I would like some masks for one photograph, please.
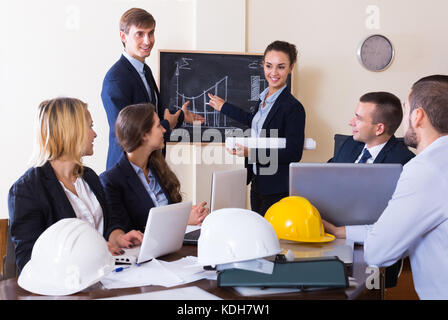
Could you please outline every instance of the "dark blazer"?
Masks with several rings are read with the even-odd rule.
[[[124,55],[121,55],[120,59],[111,67],[104,78],[101,94],[102,101],[106,112],[109,125],[109,144],[106,169],[111,168],[119,159],[123,150],[117,140],[115,132],[115,123],[119,112],[125,107],[134,104],[151,102],[150,97],[138,72]],[[151,81],[158,97],[157,112],[163,126],[166,130],[164,137],[167,142],[171,133],[168,120],[164,120],[164,111],[167,106],[162,106],[159,95],[158,89],[153,77],[151,75]],[[184,118],[183,112],[181,111],[176,128],[182,125]]]
[[[60,220],[66,218],[76,218],[75,213],[49,162],[47,162],[41,167],[34,167],[26,171],[24,175],[17,180],[9,190],[8,199],[8,206],[10,221],[10,229],[12,240],[15,247],[16,263],[20,273],[24,266],[30,259],[33,246],[38,237],[50,226]],[[100,180],[94,171],[88,167],[84,167],[84,171],[83,178],[87,183],[97,198],[103,211],[104,221],[104,231],[103,235],[106,240],[114,229],[121,229],[117,219],[114,217],[107,204],[105,195]]]
[[[375,159],[373,163],[399,163],[403,165],[405,164],[415,156],[415,154],[409,150],[405,144],[392,136],[383,148]],[[342,163],[354,163],[359,156],[362,151],[364,147],[365,143],[359,142],[354,140],[352,136],[347,138],[338,151],[334,157],[327,162]]]
[[[277,163],[278,167],[276,174],[266,175],[260,174],[260,168],[265,168],[269,167],[272,161],[266,164],[258,162],[264,158],[268,160],[273,150],[251,149],[251,159],[256,159],[257,169],[256,181],[258,190],[261,195],[285,193],[289,193],[289,164],[292,162],[299,162],[302,156],[304,141],[305,117],[305,111],[301,103],[285,88],[276,100],[269,113],[262,127],[262,137],[270,137],[270,129],[277,129],[279,138],[286,138],[286,149],[277,149],[278,153]],[[250,113],[228,103],[225,103],[222,107],[221,112],[226,115],[231,117],[241,123],[251,127],[252,120],[260,107],[260,100],[254,112]],[[252,165],[246,157],[245,165],[248,169],[248,183],[252,180],[253,174]]]
[[[148,216],[149,210],[155,205],[126,156],[123,152],[119,162],[110,169],[104,172],[100,175],[100,179],[105,191],[107,200],[111,207],[120,217],[120,221],[126,233],[131,230],[139,230],[144,232]],[[168,193],[161,183],[160,184],[170,205],[172,202]],[[150,167],[157,180],[161,182],[155,171]]]

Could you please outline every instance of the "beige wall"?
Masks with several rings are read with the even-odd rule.
[[[447,0],[396,0],[390,1],[368,0],[313,0],[230,0],[97,0],[93,1],[73,0],[11,0],[0,2],[0,29],[6,31],[0,45],[0,116],[3,121],[0,127],[2,156],[0,160],[0,218],[7,217],[7,192],[14,181],[28,168],[34,134],[33,121],[38,104],[44,99],[62,95],[78,97],[89,103],[98,137],[95,142],[95,156],[84,159],[86,163],[99,173],[105,169],[108,127],[100,96],[101,84],[106,71],[119,57],[122,47],[118,37],[117,24],[122,12],[131,7],[142,7],[153,13],[157,21],[155,49],[148,61],[158,78],[158,49],[242,51],[262,52],[268,43],[276,39],[282,39],[295,43],[300,51],[299,62],[295,69],[294,95],[304,104],[307,113],[306,136],[317,140],[317,150],[304,152],[303,161],[325,161],[331,156],[333,148],[332,136],[336,133],[352,133],[348,124],[360,94],[375,90],[389,90],[404,99],[412,82],[425,75],[435,73],[448,74],[448,44],[446,40],[448,4]],[[386,72],[373,73],[361,68],[356,57],[357,46],[364,37],[373,33],[382,33],[390,38],[396,48],[396,59]],[[240,165],[202,165],[174,166],[188,199],[207,200],[209,196],[211,171]],[[366,28],[367,5],[376,5],[380,10],[380,30],[370,30]]]
[[[303,104],[307,113],[306,128],[306,136],[317,140],[317,149],[313,151],[305,151],[302,161],[319,162],[329,160],[333,151],[333,135],[337,133],[352,134],[348,122],[353,115],[357,101],[362,94],[371,91],[390,91],[404,100],[412,83],[422,76],[437,73],[448,74],[448,42],[446,38],[448,27],[447,13],[448,5],[447,0],[432,0],[428,1],[406,0],[381,1],[377,0],[340,0],[336,1],[318,0],[313,1],[301,0],[282,0],[274,2],[267,0],[248,0],[248,51],[261,51],[273,40],[285,40],[296,44],[299,50],[299,62],[295,69],[296,76],[293,90],[296,96]],[[381,33],[388,37],[395,47],[396,55],[393,63],[387,71],[376,73],[365,70],[357,61],[356,52],[358,45],[367,35]],[[380,12],[379,29],[368,29],[365,22],[372,17],[366,11],[367,5],[376,5]],[[403,135],[401,126],[396,134]]]

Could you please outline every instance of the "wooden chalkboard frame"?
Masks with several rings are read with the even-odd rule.
[[[215,51],[189,50],[175,50],[159,49],[158,52],[159,74],[158,79],[158,83],[161,95],[161,97],[164,93],[163,90],[165,89],[161,82],[162,74],[164,71],[162,65],[162,56],[164,53],[187,54],[187,55],[194,54],[218,55],[241,56],[251,56],[262,57],[263,53],[237,52]],[[225,136],[233,136],[239,134],[234,134],[227,132],[230,130],[219,128],[218,130],[222,131],[222,141],[212,141],[208,140],[204,141],[201,133],[199,140],[197,135],[193,135],[191,128],[188,128],[190,132],[190,140],[187,142],[194,143],[198,143],[205,142],[203,143],[218,142],[224,142]],[[289,76],[288,85],[289,89],[293,94],[294,86],[294,69]],[[178,141],[186,142],[185,137],[181,137],[179,141],[179,137],[173,139],[173,134],[169,142],[180,142]],[[177,131],[175,129],[173,133],[174,133]],[[175,111],[172,108],[171,111]],[[203,127],[201,130],[205,130]],[[243,130],[245,129],[243,126]]]

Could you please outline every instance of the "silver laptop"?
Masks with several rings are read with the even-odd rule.
[[[141,263],[179,250],[182,246],[184,236],[192,206],[192,201],[151,208],[149,213],[141,246],[130,249],[124,249],[124,255],[114,256],[116,264],[128,264]]]
[[[318,210],[322,218],[337,226],[350,225],[372,224],[376,222],[386,207],[393,194],[402,169],[402,164],[363,164],[341,163],[290,163],[290,185],[289,192],[291,196],[301,196],[307,198]]]
[[[246,191],[247,171],[246,167],[241,169],[237,169],[213,172],[211,187],[211,193],[210,212],[224,208],[246,208]]]
[[[210,212],[212,212],[224,208],[239,208],[246,209],[246,189],[247,171],[246,167],[241,169],[237,169],[218,171],[213,172],[211,185],[211,189]],[[184,244],[197,244],[197,241],[200,235],[200,228],[185,234]]]

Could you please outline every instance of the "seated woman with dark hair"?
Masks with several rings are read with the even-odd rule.
[[[170,169],[161,151],[164,146],[164,136],[165,131],[163,127],[153,105],[149,104],[135,104],[121,110],[117,118],[115,129],[118,140],[124,151],[119,161],[115,166],[101,174],[100,178],[105,190],[107,199],[114,211],[120,214],[122,224],[126,230],[134,229],[143,232],[145,228],[149,211],[152,207],[181,202],[180,183],[174,172]],[[200,225],[210,210],[204,207],[207,202],[203,202],[193,206],[188,223],[192,225]]]
[[[78,218],[87,222],[91,225],[107,239],[109,250],[114,254],[119,254],[123,251],[119,247],[130,247],[141,244],[142,238],[141,232],[133,230],[128,233],[123,232],[119,220],[109,208],[100,180],[94,171],[82,164],[82,156],[93,155],[93,142],[97,135],[93,129],[92,119],[85,103],[77,99],[69,98],[57,98],[42,102],[39,107],[38,114],[38,152],[35,166],[29,169],[14,183],[9,192],[8,203],[11,236],[15,247],[16,263],[20,273],[25,264],[30,260],[34,244],[40,235],[51,225],[64,218]]]

